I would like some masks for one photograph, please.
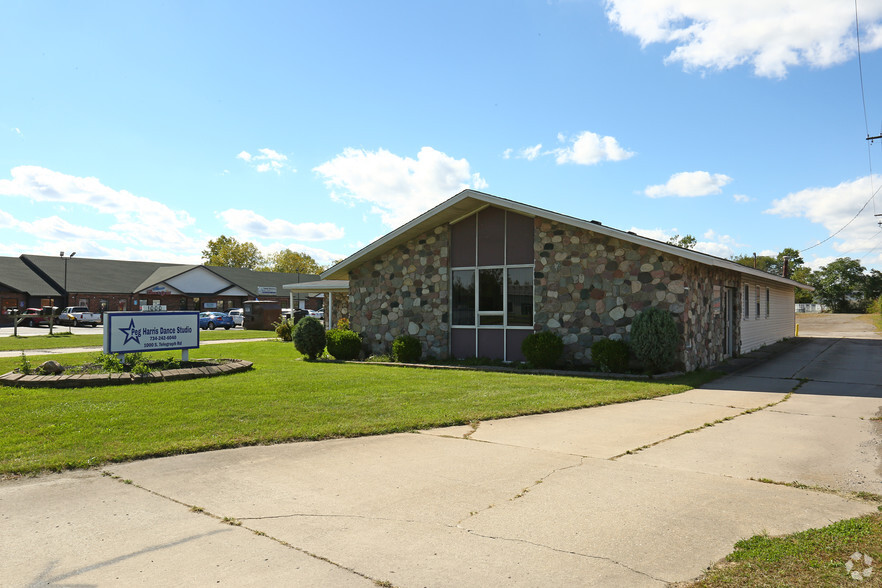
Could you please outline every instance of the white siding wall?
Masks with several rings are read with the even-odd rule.
[[[741,317],[741,340],[740,353],[746,353],[763,346],[795,335],[795,314],[794,291],[792,287],[781,285],[756,278],[744,276],[739,293],[741,297],[742,310]],[[745,320],[744,303],[744,285],[749,285],[749,316]],[[756,316],[756,289],[759,285],[760,301],[760,314]],[[769,304],[767,305],[766,292],[769,288]]]

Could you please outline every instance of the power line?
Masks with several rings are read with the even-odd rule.
[[[828,241],[840,233],[852,223],[864,210],[867,206],[875,197],[876,193],[878,193],[882,186],[876,189],[854,217],[850,220],[845,225],[835,232],[833,233],[823,240],[811,246],[801,249],[800,253],[814,248]]]

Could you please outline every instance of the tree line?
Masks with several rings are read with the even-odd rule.
[[[327,268],[318,264],[314,258],[307,254],[286,249],[266,255],[262,254],[252,242],[241,242],[232,237],[222,236],[208,241],[206,249],[202,251],[202,257],[206,266],[232,267],[261,271],[308,274],[319,274]]]

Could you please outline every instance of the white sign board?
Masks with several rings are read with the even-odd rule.
[[[121,354],[150,351],[186,350],[199,348],[199,313],[192,311],[181,311],[179,312],[109,312],[104,314],[104,353],[113,354]]]
[[[259,286],[258,285],[257,290],[258,295],[273,296],[277,296],[277,287]]]

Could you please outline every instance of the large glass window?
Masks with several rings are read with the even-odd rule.
[[[475,325],[475,270],[456,270],[452,272],[452,325]]]
[[[478,312],[480,325],[503,325],[504,295],[503,269],[499,268],[478,269],[479,282],[478,297]]]
[[[533,326],[533,268],[508,268],[507,273],[507,326]]]

